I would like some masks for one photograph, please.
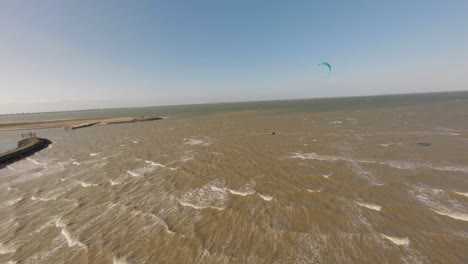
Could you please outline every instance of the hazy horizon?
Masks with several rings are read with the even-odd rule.
[[[150,108],[151,107],[180,106],[220,104],[253,103],[258,102],[291,101],[312,100],[340,98],[351,98],[372,97],[387,96],[410,95],[428,94],[451,93],[459,93],[468,92],[468,90],[458,90],[454,91],[433,91],[423,92],[393,93],[364,95],[336,96],[328,96],[304,98],[289,98],[267,99],[233,101],[198,102],[178,103],[171,104],[151,105],[124,105],[120,106],[106,107],[106,101],[79,101],[75,102],[71,101],[54,102],[57,104],[52,106],[50,102],[36,103],[46,107],[42,109],[52,109],[49,110],[30,112],[16,112],[6,113],[0,112],[0,115],[30,114],[35,114],[59,112],[69,112],[95,110],[118,109]],[[60,104],[64,108],[60,108]],[[60,110],[53,110],[53,109],[62,109]],[[78,106],[75,108],[72,106]],[[38,109],[41,109],[39,106]]]
[[[0,99],[0,114],[56,111],[211,103],[358,96],[390,94],[439,92],[468,90],[468,53],[465,48],[468,44],[467,23],[468,4],[462,1],[410,3],[399,1],[388,3],[361,1],[357,3],[343,3],[339,1],[314,3],[297,1],[286,4],[276,1],[257,2],[239,1],[232,3],[205,0],[196,4],[179,1],[162,1],[129,3],[124,1],[86,1],[74,2],[41,1],[3,1],[0,5],[0,83],[2,91]],[[326,60],[334,67],[331,76],[316,64]]]

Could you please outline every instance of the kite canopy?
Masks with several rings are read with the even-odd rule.
[[[327,67],[329,71],[328,73],[330,76],[331,70],[331,65],[327,62],[322,62],[317,65],[327,66],[325,67]]]

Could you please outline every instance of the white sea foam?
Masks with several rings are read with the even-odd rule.
[[[415,167],[415,165],[407,162],[389,161],[387,162],[380,162],[380,164],[387,165],[394,168],[405,170],[414,169]]]
[[[118,181],[109,180],[111,185],[118,185],[122,183]]]
[[[325,161],[336,161],[345,160],[344,158],[332,156],[318,155],[317,154],[312,152],[313,153],[303,153],[305,154],[299,153],[292,153],[295,154],[291,156],[292,158],[305,159],[309,159]]]
[[[379,146],[386,147],[393,145],[391,144],[379,144]]]
[[[229,189],[227,190],[232,194],[240,196],[247,196],[255,194],[255,190],[240,191]]]
[[[113,264],[126,264],[129,262],[127,262],[125,257],[123,257],[119,258],[114,256],[113,260]]]
[[[85,188],[87,187],[98,186],[98,184],[88,183],[82,181],[78,181],[78,182],[81,186]]]
[[[251,186],[248,186],[244,191],[229,189],[231,188],[225,188],[227,187],[220,188],[216,186],[209,186],[210,189],[214,191],[221,192],[228,192],[234,195],[243,196],[247,196],[255,194],[256,191],[251,188]]]
[[[225,207],[207,206],[203,206],[197,205],[187,202],[182,201],[179,199],[177,199],[178,201],[182,206],[189,207],[199,210],[201,210],[209,208],[219,210],[224,210],[225,208]]]
[[[204,143],[204,141],[199,139],[188,139],[188,142],[184,143],[184,145],[189,145],[191,146],[200,145]]]
[[[353,201],[357,204],[363,207],[374,210],[379,211],[381,211],[382,206],[377,205],[373,204],[360,202],[355,201]]]
[[[9,191],[20,191],[16,188],[15,188],[8,186],[7,189]]]
[[[9,165],[8,164],[7,168],[16,172],[17,172],[17,170],[11,166]]]
[[[325,178],[328,178],[332,175],[330,174],[322,174],[321,176]]]
[[[127,170],[127,173],[132,177],[137,177],[142,176],[142,175],[131,171]]]
[[[449,166],[439,165],[426,163],[414,162],[412,163],[404,161],[385,161],[369,159],[354,159],[347,157],[339,156],[323,155],[319,155],[315,153],[303,153],[295,152],[289,157],[306,160],[308,159],[312,160],[327,161],[343,161],[350,162],[356,164],[360,163],[369,164],[378,164],[385,165],[390,167],[399,169],[408,170],[418,168],[428,168],[440,171],[461,172],[468,173],[468,166],[464,166],[460,165],[456,166],[455,165]]]
[[[453,192],[459,195],[465,196],[468,197],[468,193],[460,192]]]
[[[8,200],[0,204],[0,208],[3,208],[11,206],[18,203],[22,200],[23,200],[23,197],[20,197],[15,199],[9,200]]]
[[[454,219],[464,221],[468,221],[468,214],[464,213],[454,212],[444,212],[432,209],[432,210],[438,214],[450,217]]]
[[[78,165],[76,166],[80,165],[80,163],[75,161],[71,163],[74,165]]]
[[[420,201],[431,209],[431,210],[440,215],[443,215],[457,220],[468,221],[468,215],[465,211],[465,206],[456,199],[451,198],[444,190],[438,189],[432,189],[420,187],[415,186],[414,190],[412,192],[418,199]]]
[[[139,142],[140,141],[136,140],[132,142],[135,144],[138,144]]]
[[[313,193],[318,192],[322,192],[321,188],[320,190],[317,190],[307,189],[307,192]]]
[[[342,124],[342,121],[332,121],[330,122],[328,123],[330,124]]]
[[[263,195],[259,193],[258,195],[264,200],[266,201],[270,201],[274,198],[272,196],[264,194]]]
[[[12,246],[8,246],[3,243],[0,243],[0,255],[2,255],[16,252],[16,248]]]
[[[170,170],[173,171],[180,169],[179,167],[169,167]]]
[[[39,162],[35,160],[30,158],[26,158],[27,160],[37,165],[45,166],[44,165],[46,164],[39,163]]]
[[[428,167],[435,170],[442,171],[457,172],[461,172],[468,173],[468,167],[466,166],[439,166],[431,164],[426,166]]]
[[[395,244],[399,246],[405,246],[409,244],[410,242],[409,238],[407,237],[401,238],[393,237],[382,234],[381,234],[383,237]]]
[[[99,154],[97,153],[90,153],[90,156],[97,156]]]
[[[58,218],[55,224],[57,228],[61,228],[61,233],[67,242],[69,247],[77,246],[86,248],[86,246],[82,243],[76,239],[75,240],[66,228],[66,224],[62,222],[60,218]]]
[[[220,210],[225,210],[225,203],[228,198],[228,188],[222,187],[217,187],[223,185],[223,182],[219,181],[215,181],[206,185],[201,188],[195,189],[186,193],[177,199],[180,204],[187,207],[191,207],[195,209],[203,209],[210,208]]]
[[[56,197],[46,198],[32,196],[31,199],[32,200],[47,201],[57,200],[56,199]]]
[[[153,166],[165,168],[166,166],[162,164],[155,162],[147,160],[145,161],[147,164],[151,164]]]
[[[77,246],[82,247],[86,247],[85,245],[76,239],[72,238],[71,234],[65,229],[67,228],[62,228],[61,233],[63,235],[67,242],[69,247]]]
[[[228,189],[226,188],[221,188],[214,186],[209,186],[209,187],[211,190],[220,192],[224,192]]]

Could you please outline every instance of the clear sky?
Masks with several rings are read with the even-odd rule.
[[[0,113],[82,109],[86,108],[144,106],[211,102],[323,97],[435,91],[468,90],[468,0],[363,1],[187,0],[148,1],[60,0],[1,0],[0,8]],[[334,68],[329,78],[325,68],[316,65],[327,60]]]

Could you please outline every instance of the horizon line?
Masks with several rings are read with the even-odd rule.
[[[360,95],[338,96],[308,97],[310,98],[294,98],[274,99],[256,100],[234,101],[203,102],[199,103],[176,104],[156,105],[135,106],[127,107],[117,107],[95,108],[84,109],[64,110],[53,111],[33,112],[4,113],[0,113],[0,116],[21,115],[42,114],[59,113],[76,112],[80,112],[102,110],[130,109],[145,108],[158,107],[181,106],[211,105],[222,104],[250,103],[261,102],[289,101],[313,100],[316,99],[328,99],[351,98],[357,98],[387,96],[407,95],[430,94],[454,93],[461,92],[468,92],[468,90],[455,90],[451,91],[438,91],[420,92],[398,93],[390,93],[367,95]],[[92,102],[92,100],[88,101],[69,101],[65,100],[59,102]]]

